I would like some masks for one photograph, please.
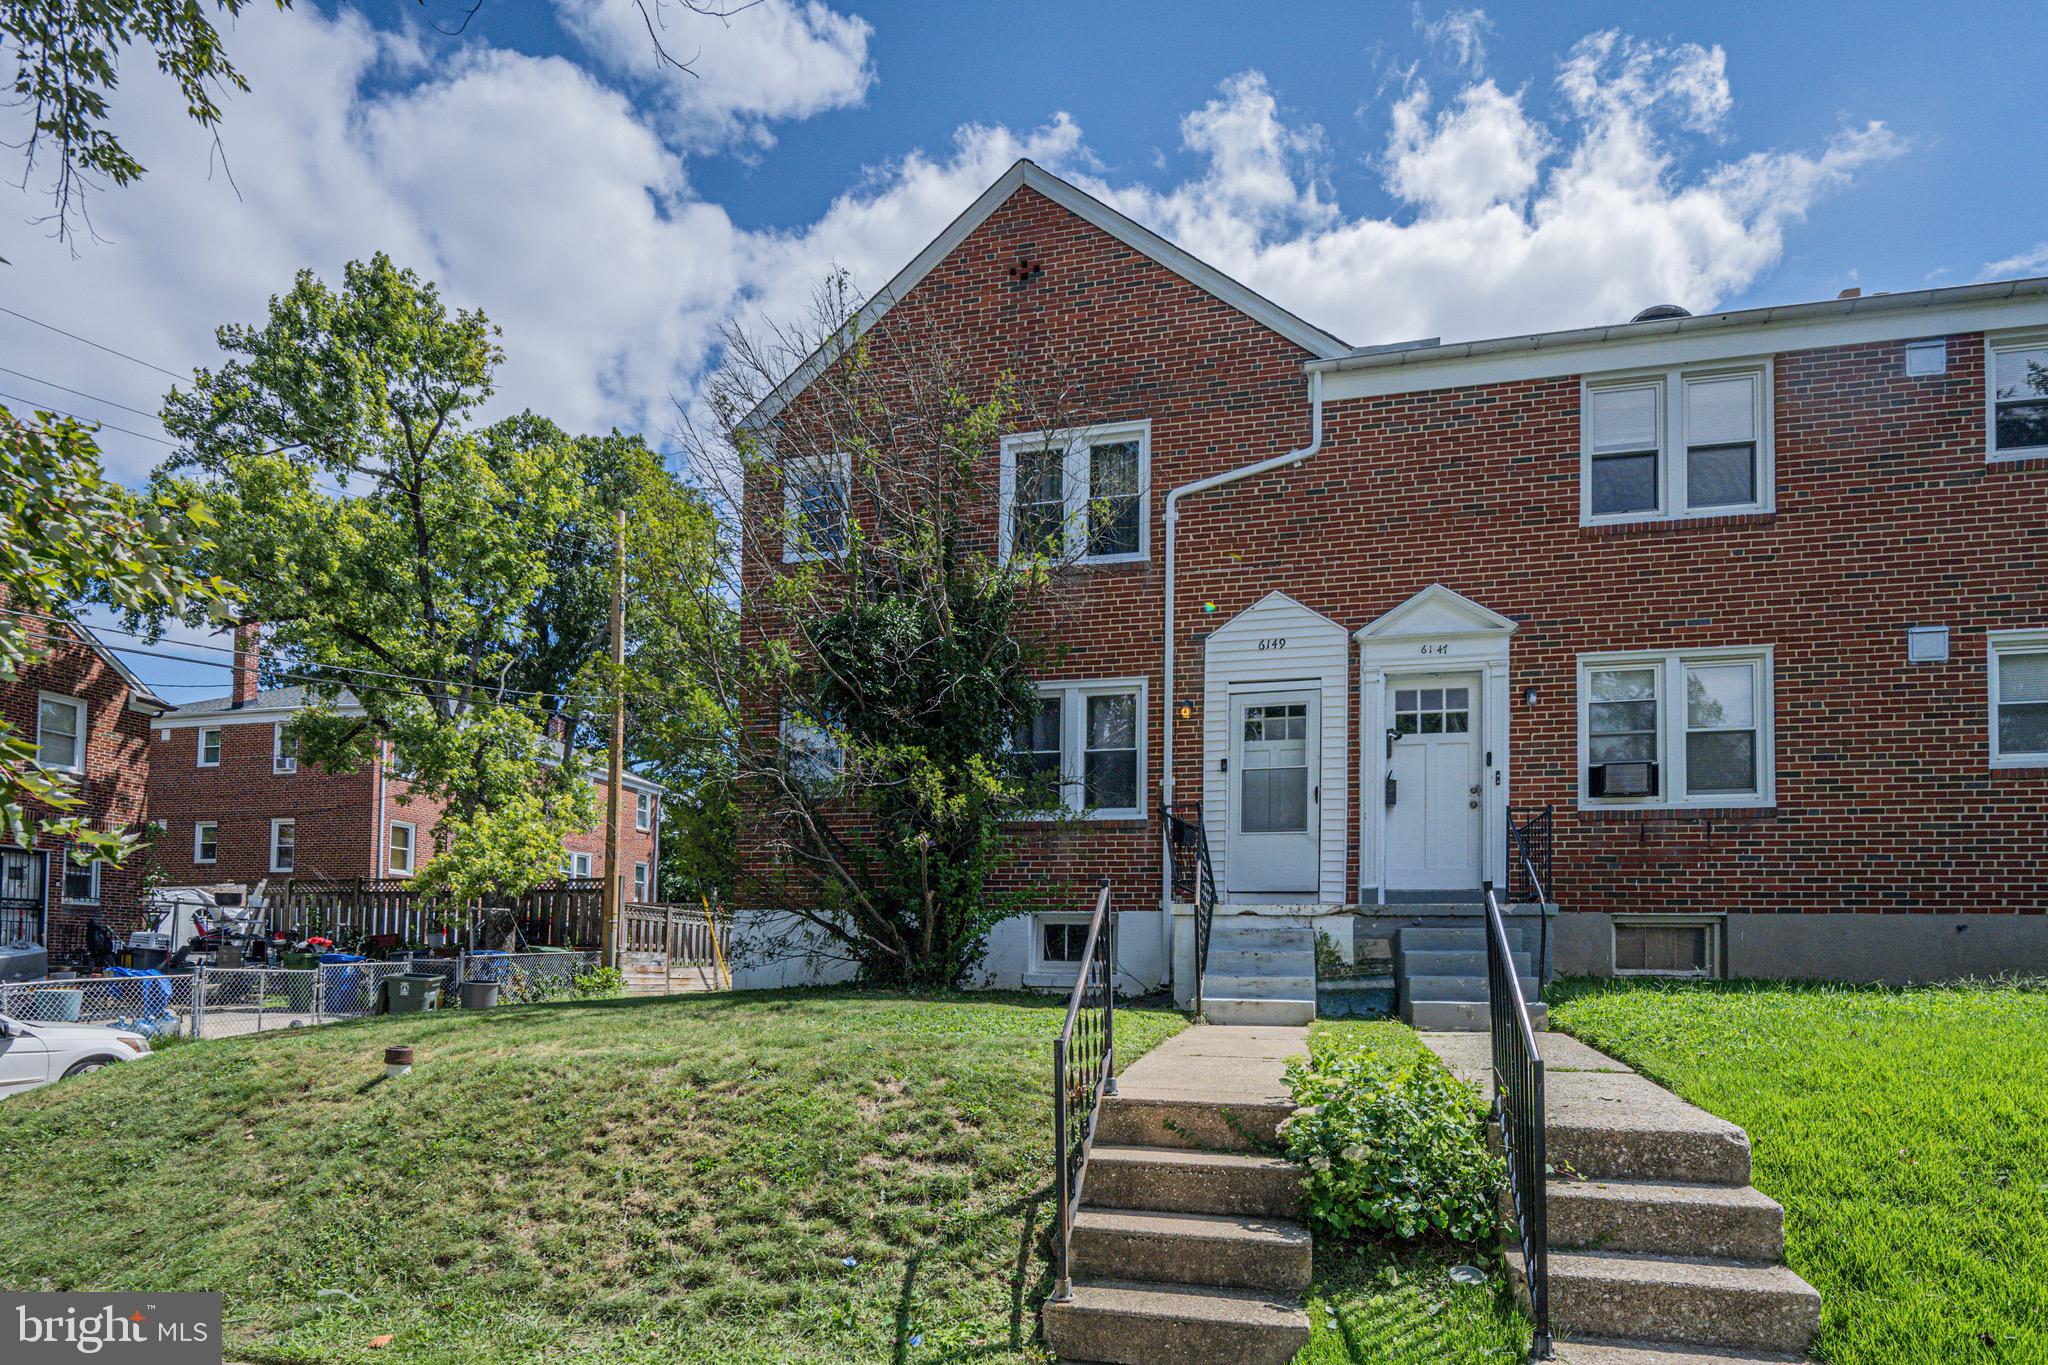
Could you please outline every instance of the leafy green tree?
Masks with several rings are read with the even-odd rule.
[[[305,685],[316,703],[291,725],[304,757],[336,771],[356,768],[388,743],[398,769],[449,806],[436,849],[418,877],[456,897],[522,889],[556,874],[563,838],[597,821],[584,761],[546,728],[568,706],[564,638],[587,648],[591,623],[572,619],[559,634],[545,604],[565,589],[557,570],[582,555],[603,517],[604,489],[592,476],[591,446],[532,416],[481,428],[476,421],[502,357],[495,330],[481,312],[446,309],[435,287],[381,255],[347,266],[338,289],[303,271],[260,326],[223,326],[217,336],[230,359],[167,397],[162,421],[183,447],[157,474],[159,488],[209,499],[222,529],[195,559],[209,571],[247,584],[245,614],[268,629],[267,669]],[[596,446],[616,456],[615,437]]]
[[[91,600],[133,613],[164,609],[200,617],[223,612],[229,590],[217,577],[192,567],[191,560],[207,552],[213,519],[204,503],[167,492],[139,497],[105,478],[91,434],[83,425],[44,412],[26,421],[0,406],[0,682],[12,682],[24,668],[48,657],[50,639],[67,629],[48,618],[68,616],[77,605]],[[37,835],[76,842],[82,853],[118,862],[136,845],[133,832],[91,827],[74,776],[42,765],[34,740],[0,716],[0,841],[27,847]]]

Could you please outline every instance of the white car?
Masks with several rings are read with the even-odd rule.
[[[24,1021],[0,1014],[0,1098],[69,1077],[95,1071],[104,1066],[150,1055],[149,1041],[141,1034],[98,1025]]]

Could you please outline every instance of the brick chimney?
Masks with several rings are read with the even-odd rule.
[[[238,708],[254,701],[258,692],[258,657],[260,638],[260,626],[253,622],[245,622],[236,627],[234,640],[232,704]]]

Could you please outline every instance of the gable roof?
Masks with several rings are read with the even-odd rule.
[[[1355,639],[1364,640],[1382,636],[1498,634],[1513,633],[1518,626],[1515,621],[1439,583],[1432,583],[1403,602],[1353,633]]]
[[[145,712],[160,712],[170,709],[170,704],[152,690],[118,655],[97,633],[84,623],[76,620],[69,620],[64,623],[90,648],[122,678],[130,692],[129,705]]]
[[[1028,159],[1019,159],[860,309],[846,335],[819,347],[751,412],[742,424],[752,428],[773,420],[851,342],[866,332],[1020,189],[1027,186],[1127,246],[1325,361],[1351,355],[1351,346],[1305,320]]]

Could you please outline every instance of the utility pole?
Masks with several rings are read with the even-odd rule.
[[[603,966],[622,967],[619,951],[624,885],[621,865],[624,716],[623,669],[624,660],[625,548],[626,512],[622,507],[617,514],[614,551],[614,577],[611,618],[612,708],[608,769],[605,861],[600,956]]]

